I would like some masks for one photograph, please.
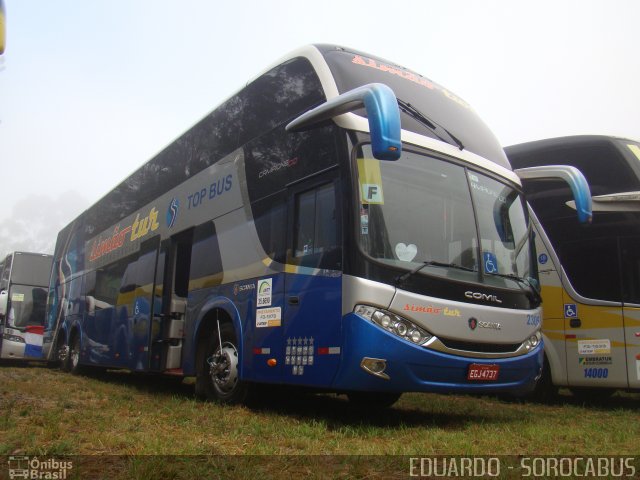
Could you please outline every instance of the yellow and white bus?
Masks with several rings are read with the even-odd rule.
[[[640,247],[640,144],[636,141],[616,137],[590,135],[555,138],[511,146],[505,149],[513,168],[548,165],[560,163],[577,167],[585,176],[591,189],[594,216],[591,225],[578,225],[571,194],[565,184],[552,180],[523,182],[531,209],[536,236],[537,262],[543,300],[543,335],[545,347],[545,374],[537,386],[540,394],[555,393],[558,387],[569,387],[575,395],[606,396],[617,389],[640,390]]]

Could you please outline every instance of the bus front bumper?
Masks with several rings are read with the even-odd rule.
[[[3,338],[1,347],[0,351],[1,353],[0,358],[5,359],[21,359],[25,357],[25,349],[26,345],[24,341],[15,341],[7,338]]]
[[[344,338],[341,364],[332,385],[338,390],[348,391],[413,392],[470,393],[497,392],[519,394],[525,394],[533,389],[542,369],[544,351],[542,342],[527,354],[505,358],[476,358],[451,355],[413,344],[381,329],[369,321],[355,314],[349,314],[344,317]],[[470,364],[497,366],[498,372],[497,379],[489,381],[475,380],[467,380]],[[365,359],[378,359],[384,361],[383,375],[376,375],[362,366]]]

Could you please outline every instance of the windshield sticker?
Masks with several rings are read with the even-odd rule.
[[[473,189],[479,192],[490,196],[494,198],[500,202],[506,204],[507,202],[507,197],[501,192],[497,192],[479,183],[480,181],[479,177],[471,173],[469,173],[470,184]],[[508,188],[504,187],[503,191],[508,191]]]
[[[361,233],[363,235],[368,235],[368,229],[369,217],[366,209],[361,209],[360,217]]]
[[[484,269],[485,273],[493,274],[498,273],[497,260],[496,255],[491,252],[483,252],[483,259]]]
[[[22,293],[14,293],[13,295],[12,293],[11,301],[14,302],[23,302],[24,300],[24,294]]]
[[[411,244],[407,245],[404,243],[398,243],[395,247],[395,253],[399,260],[403,261],[408,262],[414,259],[417,253],[417,248],[415,244]]]
[[[359,65],[385,72],[391,75],[395,75],[408,81],[415,83],[431,90],[438,90],[447,98],[465,108],[470,108],[469,104],[441,86],[432,82],[426,78],[420,75],[398,66],[393,67],[366,57],[359,55],[355,55],[351,62],[354,64]]]
[[[640,160],[640,147],[637,145],[631,144],[627,144],[628,148],[634,153],[636,157]]]
[[[379,160],[370,159],[357,159],[358,166],[359,180],[362,202],[362,204],[384,204],[384,200],[382,184],[382,179]]]

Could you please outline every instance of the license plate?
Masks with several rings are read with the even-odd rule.
[[[499,369],[500,369],[499,365],[474,364],[470,364],[468,371],[467,380],[472,381],[495,381],[498,379]]]

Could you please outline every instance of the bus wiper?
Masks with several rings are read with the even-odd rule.
[[[400,286],[407,279],[426,267],[429,266],[458,269],[466,271],[474,272],[477,270],[452,263],[447,263],[435,261],[423,261],[420,265],[412,270],[401,275],[395,278],[395,286]]]
[[[429,118],[409,103],[399,99],[396,99],[401,110],[413,118],[431,129],[438,138],[446,143],[453,144],[461,150],[464,150],[464,144],[448,130],[433,120]],[[438,128],[442,130],[447,134],[451,141],[448,141],[437,132]]]
[[[524,284],[528,289],[522,289],[523,291],[533,293],[529,298],[533,301],[537,301],[541,302],[542,298],[538,290],[532,285],[530,281],[524,278],[518,276],[514,274],[494,273],[489,273],[489,275],[497,276],[503,278],[507,278],[516,281],[520,285]]]

